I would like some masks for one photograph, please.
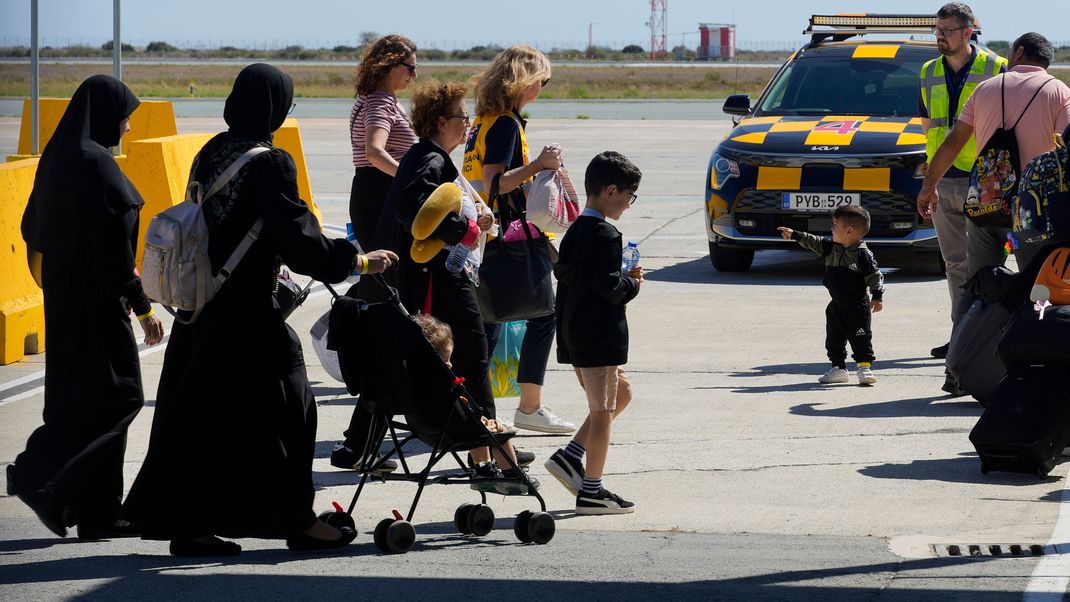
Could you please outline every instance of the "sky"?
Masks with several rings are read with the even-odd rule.
[[[182,47],[214,48],[225,45],[258,48],[274,48],[290,45],[321,47],[357,44],[361,32],[402,33],[424,48],[462,49],[477,45],[527,43],[542,48],[586,48],[590,23],[595,44],[617,48],[633,43],[649,48],[650,0],[541,0],[537,2],[472,3],[417,0],[121,0],[123,41],[139,46],[158,40]],[[796,48],[807,39],[801,34],[810,15],[841,12],[900,13],[932,13],[943,3],[908,0],[861,1],[855,0],[766,0],[762,2],[729,0],[668,0],[668,47],[679,45],[698,46],[697,23],[736,23],[738,47],[752,49]],[[1070,0],[1037,0],[1019,1],[975,0],[968,2],[982,22],[982,40],[1010,40],[1027,31],[1038,31],[1054,42],[1070,45]],[[39,0],[41,46],[62,46],[81,43],[99,45],[112,38],[113,0]],[[0,46],[28,45],[30,37],[30,0],[0,0]]]

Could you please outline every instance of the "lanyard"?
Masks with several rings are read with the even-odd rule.
[[[958,117],[957,105],[961,104],[961,95],[969,78],[969,74],[977,55],[977,49],[973,47],[973,51],[967,64],[960,70],[963,74],[957,87],[954,82],[954,73],[944,57],[945,83],[948,89],[955,91],[953,96],[949,94],[948,99],[949,104],[948,111],[948,128],[953,127],[957,121]],[[955,101],[955,105],[950,104],[953,98]]]

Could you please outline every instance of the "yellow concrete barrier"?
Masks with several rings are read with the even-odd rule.
[[[322,228],[323,224],[323,215],[314,201],[311,189],[309,175],[300,134],[298,120],[294,118],[288,118],[274,135],[273,140],[274,145],[285,150],[292,156],[296,166],[297,172],[298,188],[300,196],[309,206],[311,211],[316,217]]]
[[[176,135],[177,128],[171,101],[140,101],[142,102],[130,117],[130,130],[123,138],[123,148],[129,143],[138,140]],[[41,98],[39,106],[39,154],[54,133],[57,126],[71,99],[63,98]],[[9,157],[9,161],[31,156],[32,128],[31,119],[31,99],[24,99],[17,155]]]
[[[45,329],[42,291],[34,281],[27,266],[26,247],[21,235],[21,221],[34,181],[38,159],[28,159],[15,162],[0,164],[0,242],[0,280],[3,284],[0,288],[0,363],[5,365],[20,360],[27,354],[36,354],[45,350]]]
[[[140,193],[145,202],[140,215],[139,245],[137,251],[137,262],[140,267],[143,251],[143,243],[148,225],[154,215],[183,201],[193,159],[207,141],[212,138],[213,134],[185,134],[134,141],[127,145],[127,155],[117,157],[118,164]]]

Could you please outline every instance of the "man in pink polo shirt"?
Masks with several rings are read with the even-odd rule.
[[[930,163],[918,200],[937,208],[939,196],[935,187],[973,133],[976,138],[976,148],[982,150],[997,129],[1014,127],[1019,153],[1019,174],[1033,158],[1055,148],[1054,136],[1070,124],[1070,87],[1048,74],[1046,70],[1054,58],[1054,50],[1050,42],[1040,34],[1031,32],[1020,36],[1012,45],[1008,72],[980,83],[963,108],[956,123]],[[1003,248],[1009,228],[972,228],[967,241],[967,278],[980,268],[1004,263]],[[1019,267],[1023,267],[1032,257],[1018,256]]]

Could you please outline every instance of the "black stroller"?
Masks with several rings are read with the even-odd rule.
[[[480,477],[462,461],[457,453],[489,446],[508,458],[502,446],[514,433],[491,433],[480,420],[482,409],[472,401],[463,384],[440,358],[401,303],[397,294],[379,274],[372,277],[385,292],[385,301],[369,303],[330,291],[334,295],[327,346],[338,352],[344,380],[351,395],[358,395],[377,421],[370,432],[388,434],[394,448],[376,460],[384,435],[370,437],[362,453],[360,482],[346,512],[336,504],[336,511],[322,514],[320,518],[335,526],[355,526],[351,515],[368,478],[415,482],[418,488],[406,517],[393,509],[394,516],[380,521],[374,531],[374,543],[384,553],[406,553],[415,544],[415,530],[411,522],[426,484],[458,484],[521,483],[539,502],[540,512],[523,511],[515,518],[514,533],[521,542],[545,544],[555,535],[555,523],[541,496],[522,469],[516,477]],[[492,529],[495,517],[482,490],[480,504],[464,503],[455,510],[454,522],[460,533],[484,536]],[[417,439],[432,447],[426,466],[417,472],[411,471],[404,452],[407,444]],[[433,467],[448,455],[453,457],[460,469],[431,474]],[[377,468],[396,454],[402,469],[396,473],[380,474]],[[398,429],[409,432],[399,439]],[[404,415],[404,424],[393,419]]]

